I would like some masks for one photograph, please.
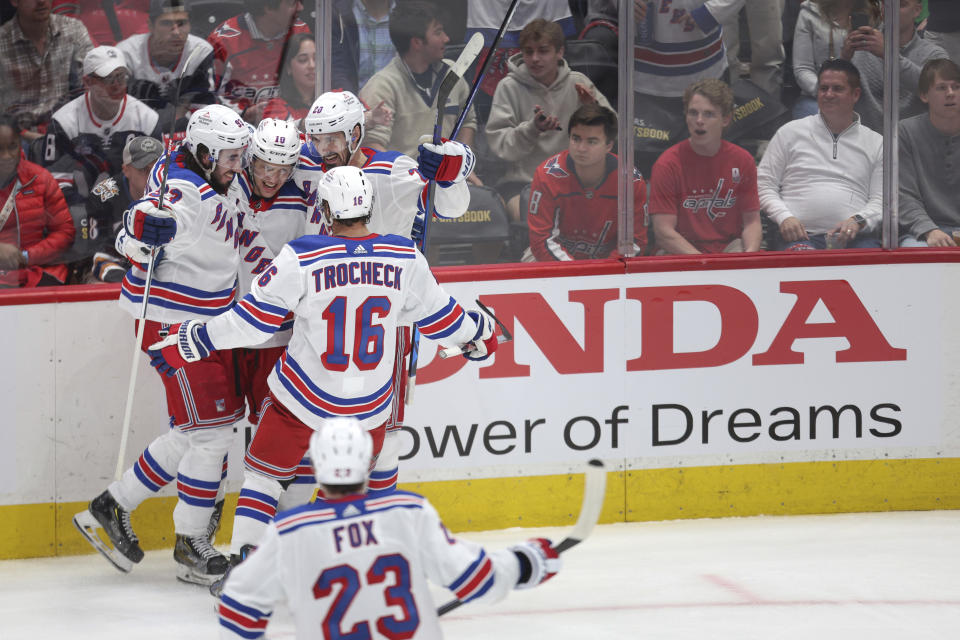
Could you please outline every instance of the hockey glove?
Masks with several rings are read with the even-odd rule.
[[[561,569],[562,561],[558,554],[553,548],[550,540],[543,538],[534,538],[512,547],[510,549],[517,557],[520,564],[520,573],[515,589],[522,589],[535,587],[550,579]]]
[[[431,142],[425,142],[418,147],[418,168],[422,176],[428,180],[436,180],[441,187],[446,187],[463,181],[472,173],[475,162],[475,156],[469,147],[459,142],[444,139],[440,145],[436,145]]]
[[[418,247],[422,247],[424,234],[426,223],[426,215],[422,213],[418,213],[414,218],[411,231],[411,237]]]
[[[176,371],[189,363],[198,361],[206,357],[215,349],[210,340],[204,323],[196,320],[190,320],[182,324],[172,325],[166,338],[148,347],[148,353],[151,357],[151,364],[161,373],[171,376],[175,375]]]
[[[495,352],[498,346],[498,342],[496,332],[496,326],[492,319],[486,314],[479,311],[472,310],[467,312],[467,315],[476,322],[477,327],[477,331],[473,339],[467,344],[468,348],[463,354],[465,358],[478,361],[487,359],[491,354]]]
[[[139,241],[150,246],[161,246],[170,242],[176,234],[177,224],[171,211],[157,208],[149,200],[142,200],[133,204],[124,214],[124,225],[126,233]]]

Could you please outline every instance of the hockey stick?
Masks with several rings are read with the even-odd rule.
[[[478,299],[475,302],[485,313],[491,317],[500,329],[501,333],[496,341],[500,344],[513,340],[512,334],[506,327],[492,312],[492,311]],[[463,354],[473,350],[467,347],[471,345],[464,345],[459,347],[450,347],[438,350],[438,354],[441,359],[445,359],[454,356]]]
[[[121,433],[118,457],[115,473],[115,480],[120,481],[124,470],[124,461],[129,433],[135,385],[137,376],[139,355],[142,347],[150,291],[158,252],[156,247],[152,247],[150,253],[137,329],[136,341],[131,365],[127,395]],[[192,60],[200,51],[200,47],[195,47],[184,63],[177,81],[176,90],[173,101],[173,114],[169,136],[171,140],[175,133],[177,119],[176,112],[180,97],[184,75]],[[173,152],[168,151],[165,159],[159,192],[158,209],[162,209],[168,174]]]
[[[483,46],[483,36],[479,33],[475,33],[469,40],[454,63],[447,72],[438,89],[437,98],[437,115],[433,135],[433,145],[440,145],[442,141],[442,130],[445,106],[448,98],[468,68],[472,65]],[[407,393],[405,401],[408,405],[412,402],[418,359],[420,334],[418,328],[414,324],[411,335],[411,359],[408,371]],[[432,214],[432,204],[434,200],[436,181],[431,179],[428,189],[428,193],[425,205],[425,216],[423,232],[419,245],[420,251],[425,253],[429,218]]]
[[[602,462],[597,459],[591,459],[585,471],[584,490],[581,508],[577,521],[571,531],[558,543],[553,546],[554,552],[562,553],[577,545],[589,536],[597,522],[602,508],[605,493],[606,481],[606,471]],[[463,605],[463,601],[458,599],[449,602],[438,608],[437,615],[441,616]]]

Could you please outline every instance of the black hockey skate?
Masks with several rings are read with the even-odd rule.
[[[229,565],[223,576],[211,584],[209,588],[210,593],[215,597],[219,598],[224,588],[225,583],[229,576],[231,571],[235,567],[248,557],[256,547],[250,544],[242,545],[240,554],[231,554],[229,561]]]
[[[174,558],[177,563],[177,578],[188,583],[203,585],[208,585],[222,577],[228,566],[228,559],[213,547],[205,533],[196,536],[176,535],[176,544],[174,550]]]
[[[139,541],[131,526],[129,512],[122,508],[108,491],[104,491],[89,504],[88,509],[75,515],[73,519],[74,525],[93,547],[99,551],[114,567],[123,572],[130,572],[133,564],[141,561],[145,554],[139,546]],[[113,547],[107,545],[97,532],[97,528],[103,528]]]
[[[209,520],[206,535],[211,545],[214,544],[216,535],[221,526],[222,515],[225,501],[221,500],[217,502]]]

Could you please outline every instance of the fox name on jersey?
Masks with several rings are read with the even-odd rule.
[[[183,150],[177,151],[170,164],[163,207],[172,210],[177,220],[177,231],[172,241],[164,246],[162,254],[155,265],[147,310],[147,319],[168,323],[181,322],[190,319],[206,319],[219,314],[233,306],[237,288],[237,275],[240,261],[239,252],[238,213],[233,201],[218,193],[200,176],[185,167]],[[144,259],[129,248],[126,232],[121,231],[117,240],[117,249],[126,254],[134,263],[123,281],[120,300],[121,307],[135,316],[139,315],[145,284],[146,266],[138,263]],[[145,197],[157,205],[164,161],[162,157],[151,172]]]
[[[306,425],[319,429],[326,417],[355,416],[365,429],[381,425],[389,413],[394,392],[393,372],[398,325],[416,322],[424,336],[462,345],[475,339],[477,328],[458,303],[437,284],[424,257],[407,237],[371,235],[360,238],[306,235],[288,244],[235,307],[206,324],[210,341],[217,350],[261,343],[276,331],[291,310],[297,313],[288,349],[277,363],[267,382],[271,391],[285,407]]]
[[[262,638],[275,606],[284,601],[295,614],[298,636],[323,628],[322,637],[335,637],[337,629],[351,629],[366,638],[395,637],[435,640],[443,638],[428,582],[446,587],[464,602],[479,601],[490,603],[503,599],[518,583],[519,567],[515,554],[508,550],[487,551],[473,542],[452,537],[432,505],[422,495],[397,490],[381,497],[353,496],[328,501],[320,500],[283,513],[267,528],[258,549],[232,571],[218,607],[222,638]]]
[[[373,233],[410,237],[414,218],[425,213],[430,183],[420,173],[414,160],[408,156],[395,151],[379,151],[363,146],[360,150],[366,157],[362,170],[371,183],[374,193],[372,214],[368,227]],[[465,181],[448,186],[436,188],[434,209],[438,216],[444,218],[458,218],[466,212],[470,198],[469,189]],[[306,193],[315,193],[316,186],[327,168],[321,157],[315,154],[309,143],[304,143],[294,178]],[[325,233],[322,217],[319,207],[316,202],[307,225],[311,233]]]

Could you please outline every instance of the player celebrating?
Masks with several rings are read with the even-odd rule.
[[[532,539],[506,550],[489,552],[474,543],[452,538],[426,497],[399,491],[384,499],[365,495],[372,443],[354,418],[334,418],[310,436],[310,450],[319,487],[327,498],[282,514],[266,529],[259,548],[229,575],[219,605],[221,639],[262,637],[275,605],[285,601],[294,615],[298,639],[321,634],[327,638],[340,637],[340,629],[352,629],[351,636],[370,638],[374,627],[385,636],[431,640],[441,637],[438,618],[426,581],[447,587],[462,601],[497,602],[513,588],[530,588],[543,583],[559,571],[562,562],[546,538]]]
[[[456,218],[466,213],[470,197],[466,179],[473,170],[475,159],[469,147],[459,142],[447,141],[438,146],[431,143],[421,144],[419,164],[410,157],[395,151],[380,151],[361,146],[365,130],[364,107],[353,93],[336,91],[323,94],[313,104],[304,120],[308,141],[304,144],[295,178],[307,194],[317,185],[324,171],[347,165],[361,168],[372,186],[374,198],[370,228],[375,233],[394,234],[419,241],[423,232],[429,181],[437,180],[434,209],[439,217]],[[404,359],[410,348],[410,328],[402,327],[397,339],[397,367],[393,405],[388,421],[384,445],[370,479],[372,493],[394,489],[398,480],[399,450],[398,434],[403,420],[408,368]],[[309,226],[322,230],[322,214],[315,208]]]
[[[162,210],[157,209],[163,162],[158,162],[151,174],[148,196],[132,205],[125,215],[125,228],[118,237],[117,246],[134,264],[123,281],[120,302],[122,309],[139,316],[145,287],[146,261],[152,247],[163,246],[155,265],[146,309],[145,346],[166,336],[171,323],[213,317],[233,306],[239,260],[236,243],[239,222],[233,202],[225,196],[236,174],[241,170],[249,135],[248,127],[232,110],[219,104],[197,110],[189,119],[184,146],[171,159]],[[232,437],[234,423],[243,417],[243,399],[235,392],[233,363],[230,351],[218,351],[208,359],[185,366],[172,377],[162,375],[172,429],[152,442],[123,477],[91,502],[88,510],[74,517],[75,524],[88,540],[121,570],[127,571],[144,557],[130,523],[130,512],[176,477],[179,499],[174,512],[176,539],[174,554],[180,579],[205,585],[225,572],[228,560],[211,546],[207,535],[226,453]],[[98,537],[96,527],[102,526],[113,544],[111,550]]]
[[[261,342],[273,334],[292,310],[296,316],[291,341],[268,379],[270,398],[246,455],[244,481],[238,501],[231,546],[231,564],[238,563],[249,547],[257,543],[267,523],[274,517],[284,482],[290,481],[307,449],[310,434],[331,417],[355,416],[374,438],[374,456],[380,451],[395,389],[394,381],[396,326],[416,321],[424,336],[467,347],[470,359],[486,359],[497,347],[494,325],[488,316],[476,311],[466,311],[440,287],[411,239],[371,234],[367,226],[371,213],[372,187],[360,168],[340,167],[327,171],[317,189],[330,235],[306,235],[286,245],[247,295],[231,310],[205,324],[194,319],[172,328],[168,337],[150,348],[161,370],[199,361],[218,350]]]

